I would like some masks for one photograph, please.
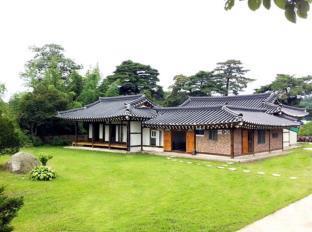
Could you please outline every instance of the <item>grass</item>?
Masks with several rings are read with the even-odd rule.
[[[23,149],[38,156],[44,153],[55,157],[47,163],[57,171],[57,179],[50,182],[36,182],[29,180],[28,175],[17,175],[6,172],[0,170],[0,185],[5,185],[7,193],[11,195],[23,195],[25,204],[13,222],[16,231],[135,231],[234,231],[287,205],[312,193],[312,152],[301,148],[295,149],[287,156],[273,158],[250,164],[233,164],[228,166],[236,167],[236,171],[229,171],[227,166],[223,169],[215,168],[225,163],[192,160],[192,164],[187,164],[191,160],[181,159],[183,163],[173,161],[162,157],[140,154],[124,154],[73,150],[55,147],[42,147]],[[4,155],[0,159],[0,164],[4,163],[9,157]],[[274,177],[271,173],[280,173],[281,177]],[[242,169],[249,169],[251,173],[244,173]],[[257,171],[263,171],[266,175],[258,175]],[[289,176],[297,176],[297,180],[291,180]],[[208,163],[214,167],[207,167]]]

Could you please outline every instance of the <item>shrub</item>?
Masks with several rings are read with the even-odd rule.
[[[23,199],[22,197],[16,198],[10,198],[5,195],[4,194],[4,188],[2,187],[0,187],[0,231],[3,232],[8,232],[13,231],[13,227],[9,225],[12,220],[17,214],[18,210],[22,207],[23,203]]]
[[[42,146],[43,144],[43,142],[41,138],[33,136],[32,138],[32,142],[33,146],[36,146],[34,147],[38,146]]]
[[[5,148],[0,151],[0,155],[3,154],[13,154],[17,153],[20,149],[19,147],[8,147],[10,148]]]
[[[36,166],[30,173],[30,177],[32,180],[43,181],[49,181],[55,178],[56,178],[56,176],[55,171],[50,168],[51,167],[43,166]]]
[[[40,155],[39,157],[40,163],[41,161],[42,166],[46,166],[47,162],[54,157],[50,155],[49,156],[45,155]]]
[[[0,154],[5,153],[7,153],[6,149],[10,149],[14,148],[18,149],[20,147],[20,143],[18,135],[15,130],[14,125],[9,119],[1,115],[1,112],[0,114]]]
[[[59,137],[53,137],[49,143],[50,144],[54,146],[64,146],[69,144],[70,143],[66,140]]]
[[[309,122],[301,126],[299,131],[299,135],[304,136],[312,136],[312,122]]]

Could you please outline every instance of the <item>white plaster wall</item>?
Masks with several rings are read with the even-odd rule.
[[[143,145],[149,146],[150,144],[150,128],[143,128]]]
[[[133,146],[137,145],[141,145],[141,134],[130,134],[130,145]]]
[[[131,121],[130,124],[130,132],[133,133],[141,133],[141,122],[137,121]]]
[[[293,131],[290,131],[290,145],[293,146],[291,145],[296,145],[297,143],[297,133]]]
[[[283,147],[287,147],[290,146],[290,134],[288,129],[283,129]]]
[[[93,128],[91,123],[89,123],[88,137],[91,139],[92,137],[93,132],[92,134],[93,131]]]
[[[105,141],[109,141],[109,126],[107,125],[105,125]]]
[[[123,141],[121,142],[127,142],[127,126],[125,125],[123,125]]]
[[[103,139],[103,124],[99,124],[99,139]]]

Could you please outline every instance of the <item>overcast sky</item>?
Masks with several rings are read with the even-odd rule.
[[[240,59],[250,71],[249,76],[258,80],[248,86],[246,93],[251,93],[253,89],[271,81],[277,73],[286,73],[300,75],[312,74],[311,44],[312,38],[312,19],[300,20],[295,24],[290,23],[285,19],[282,11],[273,6],[270,11],[262,9],[254,13],[248,9],[246,2],[240,2],[230,11],[224,11],[224,0],[113,0],[109,1],[77,0],[26,0],[10,0],[0,2],[0,68],[0,81],[6,84],[8,90],[6,96],[6,100],[14,93],[23,90],[23,84],[18,74],[23,71],[25,62],[30,59],[32,55],[28,48],[33,45],[40,46],[46,43],[56,43],[62,45],[66,51],[66,55],[83,65],[86,69],[99,64],[103,77],[113,72],[116,65],[127,59],[142,63],[149,64],[160,72],[160,84],[167,87],[172,83],[173,76],[177,74],[191,75],[200,70],[212,70],[215,66],[216,62],[231,59]]]

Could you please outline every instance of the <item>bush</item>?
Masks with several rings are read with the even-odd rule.
[[[301,136],[312,136],[312,122],[309,122],[305,124],[300,127],[299,134]]]
[[[70,144],[70,142],[66,141],[66,140],[59,137],[53,137],[51,140],[50,142],[49,140],[49,144],[55,146],[64,146]]]
[[[34,147],[38,146],[42,146],[43,144],[43,142],[41,138],[37,137],[33,136],[35,137],[32,137],[32,142],[33,146],[36,146]]]
[[[50,168],[51,167],[43,166],[36,166],[30,173],[30,177],[32,180],[41,181],[49,181],[55,178],[56,178],[56,176],[55,171]]]
[[[39,157],[40,163],[41,161],[42,166],[46,166],[46,165],[48,161],[49,160],[53,158],[53,156],[49,155],[50,156],[44,155],[40,155]]]
[[[5,148],[0,151],[0,155],[3,154],[13,154],[17,153],[20,149],[19,147],[12,147],[10,148]]]
[[[0,114],[0,154],[7,153],[7,151],[10,151],[10,149],[17,149],[20,147],[20,143],[18,135],[15,130],[14,125],[9,119],[5,117]]]
[[[13,218],[16,217],[18,210],[22,207],[23,203],[23,198],[10,198],[4,195],[4,188],[2,187],[0,187],[0,231],[3,232],[8,232],[13,231],[13,227],[9,225]]]

